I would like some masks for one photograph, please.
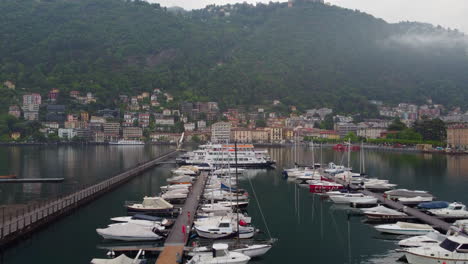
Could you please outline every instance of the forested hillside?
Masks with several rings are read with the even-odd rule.
[[[299,3],[290,9],[284,4],[256,5],[240,4],[222,7],[210,6],[204,9],[190,12],[176,12],[140,1],[106,0],[47,0],[1,0],[0,5],[0,82],[10,80],[16,84],[16,91],[2,88],[0,96],[2,111],[25,91],[36,91],[44,94],[50,89],[89,91],[97,95],[101,104],[111,106],[119,93],[134,94],[160,87],[171,92],[178,99],[215,100],[226,106],[241,104],[257,104],[276,99],[301,107],[330,106],[342,112],[373,112],[367,99],[376,99],[391,103],[404,101],[417,103],[431,97],[438,104],[468,106],[468,42],[462,33],[418,23],[389,24],[366,14],[337,7],[311,3]]]

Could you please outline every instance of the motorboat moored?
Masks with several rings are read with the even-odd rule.
[[[386,224],[374,226],[375,229],[380,232],[384,233],[402,235],[421,235],[426,234],[430,232],[433,232],[434,230],[430,225],[424,224],[418,224],[406,222],[398,222],[395,224]]]

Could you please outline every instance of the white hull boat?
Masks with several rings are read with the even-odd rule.
[[[160,240],[162,237],[155,233],[152,228],[138,225],[134,224],[125,223],[121,224],[115,224],[103,229],[96,229],[97,233],[105,239],[127,241],[153,241]]]
[[[139,259],[132,259],[128,257],[124,254],[122,254],[117,257],[112,259],[97,259],[99,258],[92,259],[90,263],[93,264],[137,264],[144,263],[144,261]]]
[[[457,235],[455,236],[449,236],[443,241],[437,245],[425,247],[410,248],[405,250],[405,254],[407,261],[411,264],[439,264],[443,263],[448,264],[461,264],[468,263],[468,237],[461,235]]]
[[[398,242],[399,247],[426,247],[430,246],[437,245],[447,238],[446,237],[446,236],[441,234],[438,232],[431,232],[424,235],[411,237],[406,239],[404,239]]]
[[[247,264],[251,258],[241,253],[228,251],[228,244],[213,244],[213,254],[206,254],[202,253],[194,255],[191,260],[186,263],[188,264]]]
[[[461,203],[456,202],[449,204],[448,208],[439,209],[435,209],[427,210],[432,214],[438,216],[450,217],[459,218],[464,217],[468,218],[468,212],[465,205]]]
[[[207,213],[216,212],[223,212],[227,213],[232,212],[232,207],[227,207],[223,205],[217,204],[208,204],[201,206],[200,210]]]
[[[184,184],[178,184],[162,186],[161,189],[161,191],[165,192],[170,191],[181,189],[186,189],[188,190],[192,185],[191,183],[188,183]]]
[[[194,178],[192,176],[180,175],[179,176],[175,176],[166,180],[169,184],[187,184],[192,183]]]
[[[405,198],[407,197],[398,198],[398,201],[402,203],[402,204],[409,205],[416,205],[420,203],[427,202],[432,202],[434,197],[425,197],[417,196],[415,197],[411,197]]]
[[[430,232],[436,231],[430,226],[425,224],[417,224],[405,222],[398,222],[395,224],[390,224],[378,225],[374,227],[377,231],[384,233],[400,235],[414,235],[412,236],[420,235],[424,235]]]
[[[234,249],[233,252],[236,252],[241,253],[248,256],[252,258],[255,258],[260,257],[266,254],[272,247],[272,245],[268,244],[255,244],[253,245],[247,245],[237,249]]]
[[[369,208],[367,208],[361,209],[364,215],[370,219],[386,219],[397,218],[407,216],[407,214],[386,207],[381,205],[378,205],[380,206]]]
[[[384,194],[385,197],[389,199],[396,200],[400,199],[401,198],[423,197],[434,197],[426,191],[415,190],[401,189],[396,189],[394,190],[386,191]]]
[[[251,258],[256,258],[260,257],[264,255],[272,248],[272,244],[249,244],[245,245],[235,245],[229,250],[233,252],[241,253]],[[197,247],[192,250],[189,254],[191,256],[198,254],[212,254],[211,248],[207,247]]]
[[[376,198],[372,196],[368,196],[361,193],[347,193],[349,194],[333,196],[329,196],[329,199],[335,203],[342,204],[358,203],[363,204],[372,204],[377,203],[377,198]]]

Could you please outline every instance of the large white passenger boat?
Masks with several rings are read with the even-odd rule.
[[[141,141],[137,140],[118,140],[120,141],[113,142],[109,142],[110,145],[144,145],[145,143]]]
[[[205,144],[207,145],[202,145],[196,150],[185,154],[176,160],[178,164],[212,167],[221,167],[227,164],[231,167],[236,167],[235,148],[234,144]],[[270,167],[276,163],[271,159],[266,150],[256,150],[252,144],[237,144],[237,167]]]

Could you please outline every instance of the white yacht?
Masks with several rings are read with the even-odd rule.
[[[237,224],[231,218],[224,217],[219,220],[209,221],[200,225],[195,225],[195,229],[197,233],[200,237],[212,239],[216,239],[229,237],[237,234]],[[245,238],[252,238],[255,233],[255,228],[248,226],[239,226],[239,232],[238,236],[242,239]]]
[[[405,222],[398,222],[395,224],[388,224],[378,225],[374,227],[377,231],[384,233],[394,234],[401,235],[421,235],[426,234],[430,232],[433,232],[434,230],[430,225],[424,224],[417,224]]]
[[[271,243],[265,243],[243,244],[238,244],[236,243],[232,245],[229,245],[229,250],[232,252],[236,252],[241,253],[251,258],[255,258],[260,257],[266,254],[272,247]],[[212,248],[208,247],[195,247],[192,251],[188,253],[189,256],[193,256],[193,255],[205,253],[206,254],[211,254],[212,250]]]
[[[456,235],[452,236],[448,236],[444,241],[437,245],[411,248],[405,250],[405,255],[408,263],[413,264],[438,264],[442,263],[449,264],[457,264],[468,263],[468,237],[464,235]]]
[[[146,144],[142,141],[138,140],[127,140],[123,139],[125,140],[121,140],[113,142],[109,142],[110,145],[142,145]]]
[[[139,203],[128,202],[126,206],[128,212],[135,213],[159,214],[170,214],[174,213],[174,206],[160,197],[144,197],[143,202]]]
[[[187,153],[176,160],[178,164],[194,165],[198,166],[221,167],[230,164],[230,167],[241,167],[270,167],[276,163],[271,159],[266,150],[256,150],[252,144],[237,144],[237,163],[235,157],[235,146],[232,144],[208,144],[206,145],[201,145],[198,150]]]
[[[135,224],[127,223],[121,223],[119,224],[113,224],[106,228],[100,229],[96,229],[97,233],[105,239],[119,240],[126,241],[152,241],[159,240],[163,237],[155,233],[158,231],[158,227],[151,227],[143,226]]]
[[[335,174],[343,172],[349,170],[349,169],[344,166],[334,164],[332,161],[331,163],[329,163],[327,168],[324,170],[326,173]]]
[[[454,217],[464,217],[468,218],[468,212],[465,205],[461,203],[455,202],[450,204],[447,208],[439,209],[435,209],[427,210],[432,214],[437,216]]]
[[[398,242],[399,247],[405,247],[409,248],[416,247],[426,247],[436,245],[440,243],[447,238],[446,237],[446,236],[436,231],[432,232],[430,232],[424,235],[409,237],[411,238],[404,239]]]
[[[90,263],[93,264],[141,264],[147,262],[144,260],[138,259],[139,254],[135,259],[133,259],[128,257],[124,254],[122,254],[117,257],[110,259],[104,259],[96,258],[92,259]]]
[[[380,205],[375,207],[369,208],[365,208],[361,209],[361,210],[366,217],[370,219],[385,219],[398,218],[403,217],[408,215],[406,213],[400,212],[396,210],[385,207],[385,206]]]
[[[241,253],[228,251],[228,244],[213,244],[212,249],[212,254],[205,254],[203,253],[195,254],[190,261],[187,262],[187,264],[217,264],[221,263],[226,264],[244,264],[249,263],[250,257],[245,255]]]
[[[400,189],[396,189],[394,190],[387,191],[384,193],[384,197],[389,198],[387,199],[397,200],[401,198],[423,197],[432,197],[434,196],[426,191],[416,190]]]
[[[335,195],[329,196],[329,199],[333,201],[334,203],[343,204],[357,203],[366,204],[370,204],[377,203],[377,198],[376,198],[372,196],[368,196],[361,193],[348,193],[344,195]]]

